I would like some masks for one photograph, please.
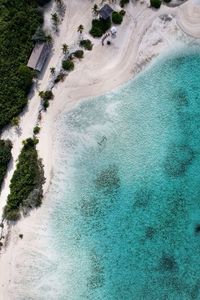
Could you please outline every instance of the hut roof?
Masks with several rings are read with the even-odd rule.
[[[102,19],[107,20],[111,15],[113,11],[113,9],[107,4],[106,4],[99,10],[99,14]]]
[[[41,71],[48,56],[50,51],[50,48],[48,44],[46,43],[36,43],[36,44],[32,52],[28,62],[27,66],[38,71]]]

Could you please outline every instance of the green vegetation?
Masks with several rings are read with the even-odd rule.
[[[36,0],[29,1],[25,0],[1,0],[0,19],[1,24],[0,29],[0,54],[1,52],[0,69],[1,78],[0,87],[0,130],[11,121],[13,117],[20,113],[27,103],[27,95],[30,90],[32,82],[32,78],[36,74],[26,66],[30,54],[33,46],[33,43],[31,39],[37,29],[42,23],[42,17],[39,13]]]
[[[112,14],[112,22],[115,24],[121,24],[123,20],[123,15],[119,12],[114,11]]]
[[[84,40],[81,40],[80,43],[80,47],[82,47],[87,50],[91,51],[93,47],[93,46],[92,42],[88,39]]]
[[[7,200],[7,203],[4,209],[4,218],[10,221],[15,221],[19,219],[22,211],[26,213],[32,208],[40,206],[42,201],[43,191],[42,186],[44,182],[44,178],[43,167],[41,161],[38,157],[36,146],[37,140],[29,138],[24,143],[24,145],[18,159],[18,162],[13,176],[11,180],[10,189],[10,193]]]
[[[77,29],[77,33],[78,31],[81,35],[83,33],[84,27],[82,24],[80,24]]]
[[[51,19],[54,27],[56,31],[58,30],[58,26],[60,22],[60,20],[57,13],[53,13],[52,15],[51,13]]]
[[[46,110],[49,106],[49,100],[51,100],[55,97],[54,96],[51,90],[46,90],[48,91],[43,92],[45,91],[41,91],[40,90],[39,95],[42,99],[43,101],[43,105],[45,112]]]
[[[119,13],[123,16],[125,16],[126,12],[126,11],[122,9]]]
[[[44,100],[43,103],[43,107],[45,111],[46,111],[49,106],[49,100]]]
[[[92,36],[96,38],[97,37],[101,37],[109,28],[110,30],[111,25],[111,22],[110,17],[108,20],[98,19],[93,19],[92,22],[92,29],[91,27],[90,33]]]
[[[36,31],[32,37],[32,41],[36,43],[37,42],[43,42],[47,41],[47,38],[44,31],[43,31],[41,27],[38,27]]]
[[[150,0],[151,6],[157,9],[160,8],[161,4],[161,0]]]
[[[62,73],[58,74],[54,81],[55,84],[61,81],[62,82],[63,82],[66,76],[67,75],[61,72]]]
[[[35,135],[39,134],[40,130],[40,127],[38,125],[34,127],[33,131],[34,135]]]
[[[43,100],[52,100],[54,96],[51,90],[46,90],[48,91],[43,92],[45,91],[41,91],[40,90],[39,95]]]
[[[0,188],[1,186],[5,176],[7,169],[7,167],[12,157],[11,152],[12,147],[12,143],[8,140],[4,141],[5,140],[0,140]]]
[[[51,67],[50,70],[52,76],[56,75],[55,74],[55,67]]]
[[[62,66],[64,70],[69,71],[75,70],[74,69],[74,64],[72,60],[68,59],[66,61],[65,59],[62,63]]]
[[[19,127],[20,118],[17,116],[18,117],[13,117],[11,121],[11,125],[14,126]]]
[[[65,54],[69,51],[69,48],[67,44],[66,43],[62,45],[62,49],[64,55]]]
[[[84,51],[82,50],[76,50],[73,54],[75,57],[80,59],[83,58],[84,54]]]
[[[99,11],[98,5],[96,4],[95,3],[92,9],[93,14],[96,16],[98,15]]]
[[[43,6],[50,2],[52,0],[37,0],[35,1],[39,4],[37,5]]]
[[[122,8],[127,4],[129,3],[129,0],[120,0],[120,5]]]

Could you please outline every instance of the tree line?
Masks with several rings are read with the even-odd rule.
[[[29,1],[25,0],[0,0],[0,8],[1,6],[0,15],[1,22],[0,31],[0,55],[1,53],[0,68],[1,79],[0,84],[0,130],[12,120],[12,118],[21,112],[27,103],[27,96],[30,90],[32,83],[32,79],[35,73],[26,66],[29,57],[33,47],[32,37],[38,27],[42,24],[43,20],[42,16],[38,8],[38,4],[36,0]]]
[[[24,143],[22,150],[19,156],[17,165],[10,184],[10,193],[7,200],[7,203],[4,209],[4,213],[3,217],[9,221],[17,221],[20,217],[22,213],[26,215],[30,209],[35,208],[41,205],[43,195],[43,191],[42,187],[45,180],[44,177],[43,166],[41,161],[38,157],[36,147],[37,141],[36,139],[28,138]]]

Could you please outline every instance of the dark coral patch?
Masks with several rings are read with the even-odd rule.
[[[91,274],[88,278],[88,284],[87,284],[90,289],[94,289],[99,288],[103,286],[105,281],[104,274],[104,269],[101,262],[101,257],[98,256],[97,253],[93,252],[90,258],[91,266]]]
[[[99,201],[94,197],[90,197],[86,198],[87,197],[83,198],[82,197],[81,203],[80,201],[79,207],[81,214],[85,217],[89,217],[98,216],[102,214],[102,213]]]
[[[182,88],[178,89],[180,90],[176,90],[172,96],[173,101],[177,104],[178,107],[188,106],[189,102],[188,96],[186,91]]]
[[[146,208],[148,205],[152,197],[152,192],[148,189],[146,188],[142,188],[137,191],[136,192],[134,198],[134,207],[137,208]]]
[[[159,265],[159,269],[162,271],[171,271],[169,272],[176,271],[178,268],[178,266],[176,261],[174,257],[174,256],[166,254],[163,254],[160,260]]]
[[[195,227],[195,232],[196,234],[200,234],[200,224],[197,224]]]
[[[175,177],[176,177],[184,175],[187,169],[192,162],[195,156],[193,151],[191,147],[187,145],[171,145],[168,152],[164,166],[166,172],[168,176]]]
[[[154,236],[156,232],[156,230],[152,227],[148,226],[145,230],[145,238],[148,239],[152,239]]]
[[[115,192],[120,186],[120,179],[118,174],[118,170],[116,166],[115,165],[111,165],[107,169],[103,170],[100,174],[99,173],[95,181],[95,186],[98,190],[102,190],[107,194],[109,194]]]

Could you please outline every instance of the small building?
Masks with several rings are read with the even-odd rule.
[[[27,66],[31,68],[40,72],[42,69],[50,52],[50,47],[48,43],[44,42],[45,43],[36,43],[35,47],[34,48],[28,61],[28,62]]]
[[[105,20],[106,20],[111,17],[113,10],[108,4],[106,4],[99,10],[99,14],[100,18],[104,19]]]

